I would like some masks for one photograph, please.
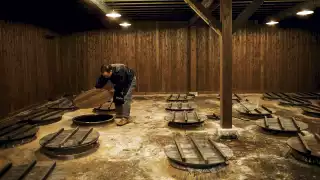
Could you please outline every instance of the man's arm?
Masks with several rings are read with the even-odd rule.
[[[106,85],[109,80],[109,78],[106,78],[102,76],[100,76],[97,80],[95,87],[96,88],[100,89],[101,88],[102,88]]]

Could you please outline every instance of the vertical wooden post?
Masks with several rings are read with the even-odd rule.
[[[224,0],[220,2],[220,17],[222,26],[220,40],[220,93],[221,99],[220,97],[221,125],[222,128],[232,128],[232,0]]]

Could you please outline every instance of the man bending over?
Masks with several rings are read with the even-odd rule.
[[[113,102],[114,102],[116,109],[116,118],[120,118],[120,121],[116,121],[117,125],[122,126],[129,123],[131,105],[132,97],[132,91],[135,89],[136,85],[136,79],[134,71],[123,64],[112,64],[108,65],[102,65],[101,68],[101,75],[98,79],[95,87],[98,88],[103,88],[108,82],[109,81],[113,84],[114,90]]]

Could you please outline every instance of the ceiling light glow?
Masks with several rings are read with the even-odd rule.
[[[268,25],[274,25],[279,23],[279,22],[272,20],[266,23]]]
[[[306,16],[314,13],[314,11],[310,10],[304,10],[297,12],[297,15],[302,16]]]
[[[117,18],[121,17],[121,14],[118,13],[114,11],[112,11],[112,12],[105,15],[108,17],[113,18]]]
[[[124,22],[120,24],[120,26],[127,27],[131,26],[131,24],[126,22]]]

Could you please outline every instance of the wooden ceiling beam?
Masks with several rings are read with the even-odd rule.
[[[320,0],[309,0],[302,3],[300,3],[293,7],[285,10],[273,16],[267,17],[266,20],[268,21],[273,19],[274,20],[280,21],[286,18],[286,17],[295,16],[297,12],[302,10],[305,9],[310,9],[312,10],[316,8],[316,7],[320,7]]]
[[[211,28],[218,34],[221,35],[221,26],[222,26],[220,22],[212,16],[210,11],[207,9],[200,3],[195,0],[184,0],[196,14],[202,18],[209,26]]]
[[[243,11],[237,16],[236,20],[233,21],[233,27],[232,31],[233,33],[235,32],[244,25],[247,21],[262,4],[263,4],[264,0],[254,0],[251,4],[246,7],[244,11]]]
[[[213,3],[218,0],[205,1],[205,0],[202,2],[202,6],[203,4],[205,8],[206,8],[211,12],[218,8],[219,7],[219,3]],[[196,14],[189,20],[189,24],[190,26],[194,24],[200,17]]]

